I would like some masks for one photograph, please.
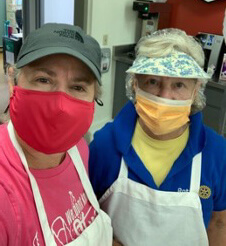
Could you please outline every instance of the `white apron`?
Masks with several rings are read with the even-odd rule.
[[[112,220],[112,224],[114,232],[114,237],[125,246],[208,246],[208,240],[206,231],[203,220],[201,202],[198,195],[201,177],[201,152],[193,158],[190,186],[190,192],[168,192],[155,190],[145,185],[136,182],[128,178],[128,169],[122,157],[122,160],[118,179],[113,184],[106,192],[99,201],[102,209],[108,213]]]
[[[83,186],[87,196],[90,202],[98,214],[94,221],[84,230],[80,236],[70,243],[66,244],[68,246],[112,246],[113,237],[113,233],[111,225],[111,221],[107,214],[100,209],[99,205],[92,188],[89,180],[84,166],[78,150],[76,146],[73,146],[68,152],[73,162],[78,173]],[[14,133],[14,129],[11,120],[8,125],[8,129],[10,138],[12,142],[20,157],[26,171],[29,177],[37,210],[46,246],[55,246],[57,245],[55,241],[49,225],[47,217],[39,190],[38,186],[34,177],[29,170],[27,162],[24,154],[20,146],[17,141]]]

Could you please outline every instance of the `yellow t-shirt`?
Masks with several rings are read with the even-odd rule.
[[[179,156],[185,147],[187,143],[189,135],[189,127],[187,127],[183,134],[177,138],[168,140],[157,140],[150,137],[144,132],[138,121],[137,121],[134,134],[132,140],[132,145],[139,157],[142,161],[148,170],[151,174],[157,186],[159,187],[169,172],[175,161]]]

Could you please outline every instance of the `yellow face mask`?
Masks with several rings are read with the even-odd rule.
[[[139,116],[147,127],[150,129],[153,134],[158,135],[164,135],[172,132],[178,129],[190,121],[189,120],[190,111],[191,111],[192,100],[172,100],[155,96],[142,90],[138,88],[136,90],[136,105],[135,103],[136,110]]]

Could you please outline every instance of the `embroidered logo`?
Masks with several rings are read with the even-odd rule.
[[[84,43],[84,41],[81,35],[77,32],[73,30],[67,29],[64,29],[60,30],[56,30],[53,32],[57,34],[61,37],[64,37],[74,39],[82,43]]]
[[[178,190],[178,192],[189,192],[189,189],[183,189],[179,187]]]
[[[200,198],[204,199],[208,199],[211,195],[211,190],[208,186],[202,185],[201,187],[200,185],[199,194]]]

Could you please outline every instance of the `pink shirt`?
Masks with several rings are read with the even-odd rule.
[[[1,125],[0,128],[0,216],[0,246],[24,246],[28,245],[35,246],[41,246],[45,245],[40,225],[28,176],[15,149],[10,141],[6,125]],[[30,169],[38,184],[48,219],[50,227],[53,233],[57,245],[63,245],[70,242],[80,235],[85,228],[93,221],[96,216],[96,212],[88,200],[75,167],[68,153],[63,162],[58,167],[44,170],[38,170]],[[88,146],[83,138],[77,145],[77,146],[86,169],[88,169]]]

